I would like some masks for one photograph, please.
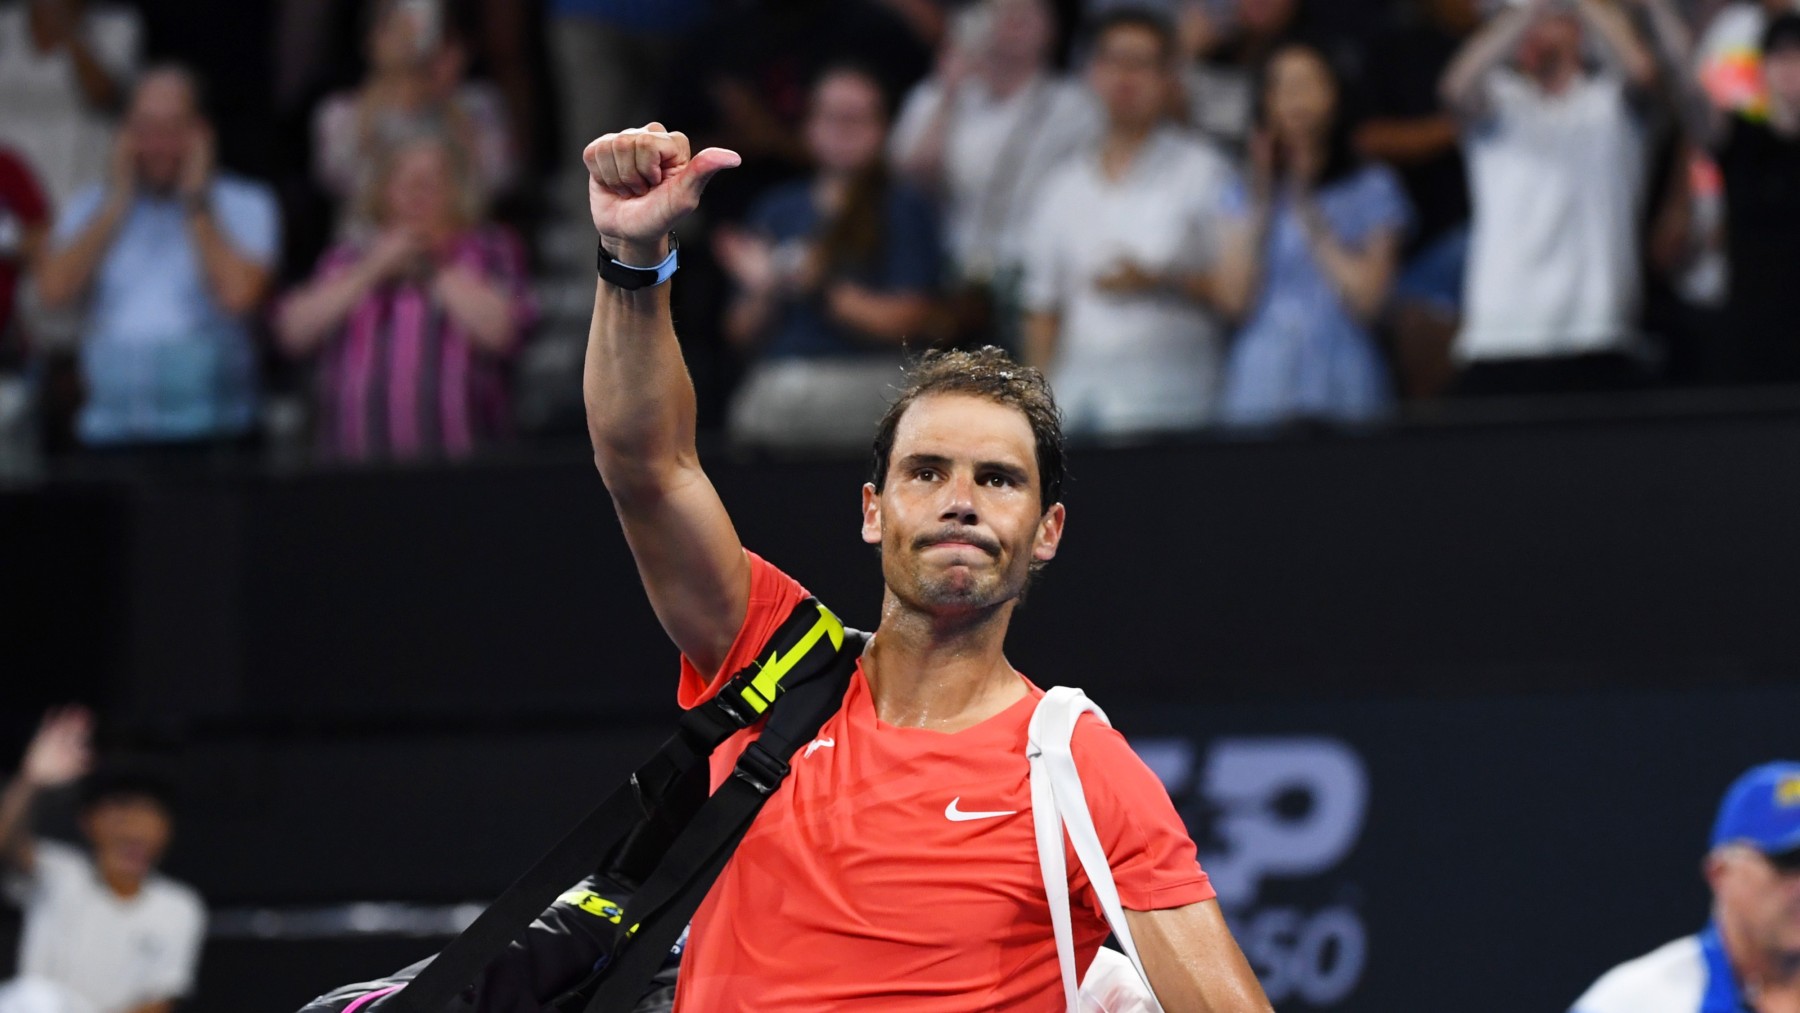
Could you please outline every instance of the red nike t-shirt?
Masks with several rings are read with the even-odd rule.
[[[791,760],[792,772],[766,804],[694,918],[675,1001],[679,1013],[734,1010],[827,1011],[862,1002],[886,1010],[1056,1010],[1062,1007],[1060,973],[1035,845],[1025,747],[1028,722],[1042,691],[1036,688],[1001,714],[955,734],[885,725],[878,718],[860,664],[839,710]],[[1216,896],[1164,788],[1118,733],[1087,715],[1078,723],[1072,745],[1092,814],[1125,907],[1144,911],[1184,906]],[[747,663],[806,592],[794,579],[751,553],[752,579],[747,618],[719,672],[709,679],[683,658],[679,702],[695,707]],[[1108,933],[1103,915],[1071,849],[1068,858],[1078,966],[1086,968]],[[756,728],[729,739],[713,756],[713,785],[727,777]]]

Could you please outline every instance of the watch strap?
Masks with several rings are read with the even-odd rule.
[[[597,266],[600,277],[612,285],[629,290],[636,290],[662,284],[672,277],[679,265],[678,244],[672,233],[669,239],[669,252],[661,262],[654,266],[644,267],[625,264],[610,256],[602,241],[597,249]]]

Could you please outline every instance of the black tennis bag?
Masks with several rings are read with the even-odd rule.
[[[710,701],[684,713],[673,736],[440,953],[383,979],[343,986],[314,1000],[299,1013],[647,1013],[670,1010],[688,923],[757,813],[789,772],[788,760],[838,708],[868,636],[847,628],[816,599],[798,603],[751,664],[735,674]],[[743,752],[731,777],[709,796],[711,754],[726,738],[767,718],[762,731]]]

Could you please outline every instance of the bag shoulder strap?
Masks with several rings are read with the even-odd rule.
[[[1149,981],[1127,923],[1105,852],[1095,829],[1071,748],[1072,735],[1080,715],[1090,713],[1111,726],[1104,712],[1078,688],[1054,687],[1038,702],[1028,727],[1028,756],[1034,822],[1041,869],[1047,894],[1068,1011],[1078,1011],[1079,974],[1075,961],[1063,834],[1065,830],[1113,933],[1148,990]]]
[[[781,786],[790,770],[788,760],[839,709],[868,635],[840,628],[839,650],[831,655],[825,674],[791,690],[792,698],[772,713],[760,735],[746,747],[729,778],[709,797],[671,845],[654,872],[625,903],[622,922],[630,926],[625,944],[585,1007],[585,1013],[622,1013],[632,1009],[721,873],[766,800]]]
[[[674,735],[452,941],[409,984],[382,1004],[386,1013],[439,1013],[450,999],[478,978],[487,966],[570,886],[602,865],[618,861],[622,850],[648,856],[660,854],[662,840],[692,823],[697,803],[679,788],[704,776],[712,751],[733,734],[758,722],[780,697],[816,684],[847,678],[864,643],[814,597],[799,601],[752,662],[739,671],[707,702],[683,713]]]

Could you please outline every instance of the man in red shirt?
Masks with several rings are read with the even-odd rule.
[[[677,1010],[825,1011],[857,1006],[887,1010],[1054,1010],[1062,1004],[1059,969],[1032,831],[1025,750],[1027,721],[1041,692],[1008,664],[1003,636],[1033,570],[1053,559],[1064,532],[1061,432],[1043,377],[989,351],[926,358],[876,433],[874,475],[862,491],[862,538],[879,549],[886,586],[879,625],[836,713],[800,752],[694,918],[676,1001]],[[603,261],[587,357],[585,391],[596,462],[611,494],[654,610],[683,655],[680,702],[694,707],[746,663],[804,593],[797,581],[744,549],[696,454],[694,396],[672,325],[665,281],[675,265],[666,238],[675,222],[696,208],[707,180],[740,159],[718,148],[691,155],[686,137],[655,124],[597,139],[583,152]],[[1090,718],[1077,727],[1073,747],[1096,825],[1152,985],[1165,1009],[1209,1013],[1268,1013],[1268,1002],[1230,934],[1191,844],[1161,785],[1117,733]],[[1085,970],[1107,933],[1091,889],[1070,856],[1078,965]],[[722,746],[714,761],[714,785],[727,775],[751,732]]]

